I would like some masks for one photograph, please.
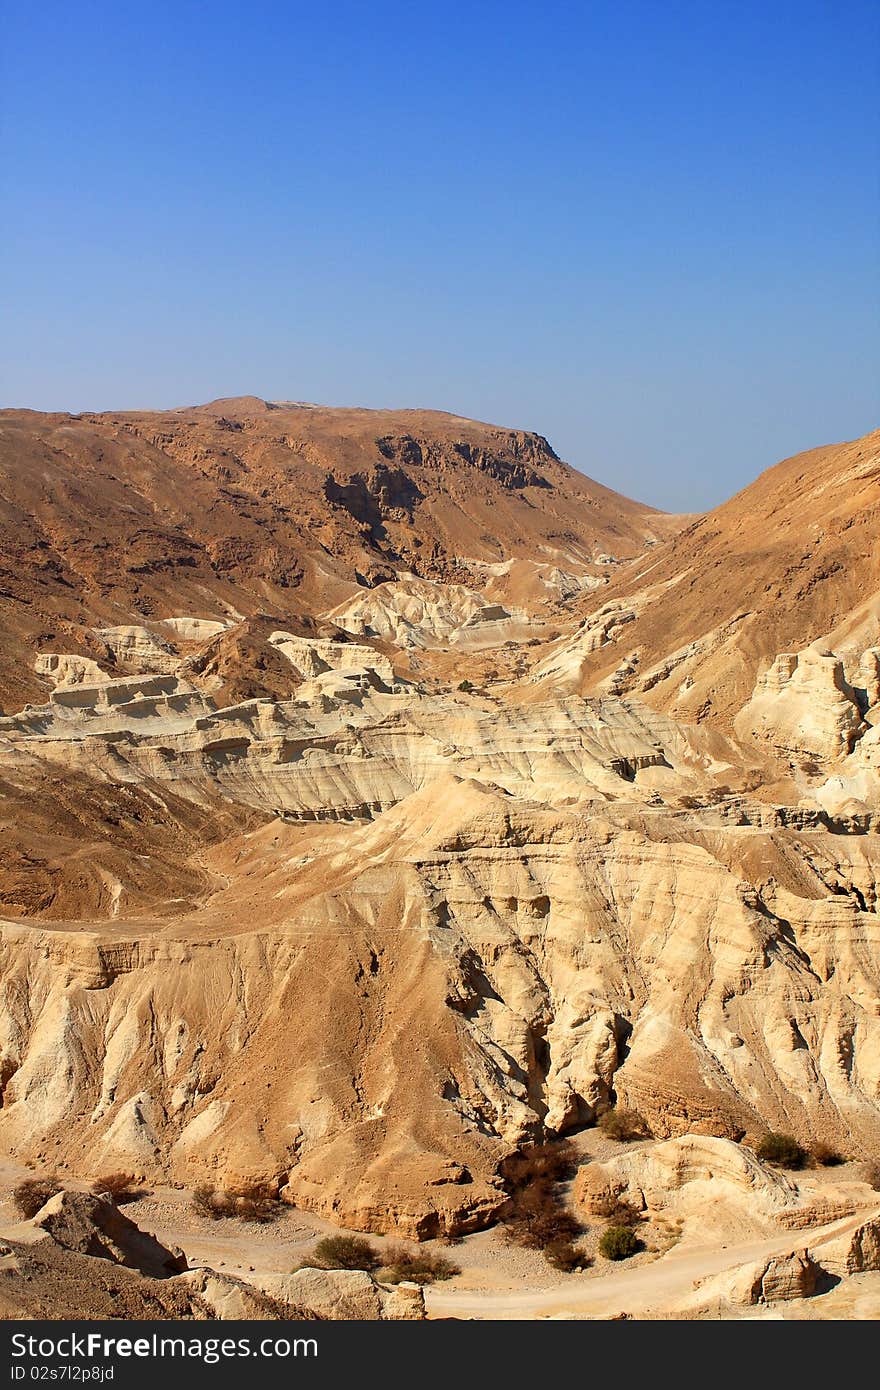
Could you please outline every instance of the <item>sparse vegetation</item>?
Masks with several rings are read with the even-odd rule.
[[[813,1160],[818,1166],[825,1167],[839,1166],[846,1161],[843,1155],[832,1145],[820,1141],[814,1143],[810,1152]]]
[[[608,1199],[594,1200],[591,1205],[591,1211],[616,1225],[633,1227],[641,1223],[643,1219],[642,1213],[630,1202],[622,1198],[609,1195]]]
[[[256,1187],[246,1193],[235,1193],[213,1188],[208,1185],[201,1185],[193,1190],[192,1205],[199,1214],[212,1220],[235,1218],[259,1224],[267,1224],[277,1219],[283,1213],[283,1206],[264,1188]]]
[[[598,1121],[599,1128],[608,1138],[621,1142],[629,1142],[650,1137],[650,1132],[644,1117],[635,1110],[620,1106],[616,1106],[603,1112]]]
[[[599,1252],[605,1258],[612,1261],[618,1261],[631,1257],[640,1249],[640,1243],[631,1227],[618,1225],[608,1227],[603,1233],[599,1242]]]
[[[800,1169],[806,1160],[806,1152],[793,1136],[776,1132],[768,1132],[760,1140],[755,1151],[759,1159],[772,1165],[787,1169]]]
[[[586,1269],[592,1264],[592,1260],[583,1247],[568,1240],[556,1240],[551,1242],[544,1248],[544,1254],[547,1261],[553,1268],[565,1273],[571,1273]]]
[[[584,1230],[581,1222],[566,1208],[558,1191],[558,1184],[572,1176],[576,1168],[576,1156],[572,1145],[566,1141],[556,1141],[520,1151],[502,1163],[501,1172],[508,1185],[510,1200],[503,1216],[509,1238],[524,1247],[547,1252],[552,1247],[558,1250],[564,1245],[572,1245],[574,1240]]]
[[[396,1284],[405,1281],[411,1281],[422,1285],[451,1278],[460,1272],[460,1267],[440,1253],[411,1248],[401,1243],[388,1243],[381,1253],[381,1265],[377,1276],[384,1283]]]
[[[567,1140],[557,1140],[519,1150],[502,1161],[500,1172],[508,1185],[509,1190],[520,1190],[537,1182],[559,1183],[573,1177],[577,1167],[577,1155],[573,1145]]]
[[[62,1189],[62,1184],[55,1176],[50,1177],[25,1179],[13,1189],[13,1202],[17,1211],[23,1219],[32,1219],[48,1201]]]
[[[464,693],[471,693],[474,689],[474,685],[470,680],[464,679],[457,685],[457,690]]]
[[[122,1171],[118,1171],[101,1176],[94,1181],[91,1186],[91,1192],[97,1195],[109,1194],[117,1204],[136,1201],[142,1194],[142,1190],[138,1187],[132,1174]]]
[[[369,1241],[357,1236],[338,1235],[325,1237],[318,1241],[313,1249],[309,1262],[313,1266],[325,1269],[374,1271],[380,1263],[380,1257],[376,1249]]]

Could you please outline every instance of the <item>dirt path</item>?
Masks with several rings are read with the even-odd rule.
[[[854,1228],[879,1211],[864,1210],[853,1216],[804,1232],[782,1232],[775,1236],[736,1245],[680,1247],[648,1265],[617,1269],[601,1278],[572,1276],[564,1288],[488,1293],[435,1286],[425,1292],[430,1317],[465,1317],[495,1319],[520,1319],[572,1315],[601,1316],[623,1312],[636,1314],[666,1310],[692,1292],[695,1282],[745,1263],[807,1247],[813,1247],[825,1239]]]

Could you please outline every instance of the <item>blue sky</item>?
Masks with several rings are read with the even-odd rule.
[[[854,0],[550,3],[229,3],[5,0],[0,74],[4,258],[0,398],[4,404],[66,410],[182,405],[233,393],[371,406],[430,406],[544,433],[567,460],[617,489],[670,509],[699,509],[722,500],[784,454],[862,433],[880,422],[879,6]]]

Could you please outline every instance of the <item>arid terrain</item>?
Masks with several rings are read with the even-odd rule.
[[[712,513],[673,517],[622,497],[563,463],[543,437],[428,411],[337,410],[244,397],[185,410],[77,415],[0,411],[0,1194],[33,1175],[57,1175],[56,1210],[23,1219],[10,1203],[0,1209],[0,1314],[111,1314],[213,1317],[244,1316],[521,1317],[878,1317],[880,1297],[880,433],[785,460]],[[461,1272],[419,1294],[358,1274],[361,1303],[346,1303],[329,1274],[290,1274],[316,1236],[336,1229],[450,1249]],[[509,1237],[515,1161],[567,1139],[569,1172],[554,1177],[552,1201],[582,1225],[583,1268],[566,1273]],[[160,1266],[86,1189],[102,1175],[123,1172],[145,1192],[126,1214],[205,1272]],[[202,1184],[228,1194],[261,1192],[280,1205],[270,1225],[196,1219],[189,1194]],[[617,1210],[639,1224],[639,1250],[620,1264],[603,1259],[600,1240]],[[766,1153],[767,1135],[786,1136],[803,1151],[790,1164]],[[87,1267],[109,1259],[115,1272],[103,1295]]]

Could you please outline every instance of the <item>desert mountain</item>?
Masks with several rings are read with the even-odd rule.
[[[101,659],[106,656],[91,630],[197,613],[218,623],[270,613],[285,622],[337,607],[378,584],[405,575],[535,607],[576,586],[598,582],[613,562],[676,530],[676,520],[623,498],[562,463],[543,437],[428,411],[334,410],[244,398],[170,412],[64,416],[12,410],[0,413],[0,631],[5,647],[0,705],[13,709],[40,691],[32,672],[33,652],[52,648],[63,635],[65,649]]]
[[[0,1142],[11,1156],[86,1176],[118,1167],[157,1181],[268,1185],[294,1204],[357,1227],[425,1234],[472,1229],[493,1219],[506,1199],[503,1160],[530,1141],[591,1126],[613,1104],[637,1108],[654,1136],[702,1135],[734,1143],[773,1127],[867,1158],[880,1142],[880,1006],[877,580],[878,437],[792,460],[689,528],[617,497],[566,468],[541,438],[423,412],[333,411],[247,399],[177,412],[76,417],[7,413],[2,543],[5,715],[0,720],[0,1082]]]
[[[858,666],[860,655],[880,642],[880,434],[880,430],[852,442],[799,454],[776,465],[726,503],[689,524],[663,548],[619,572],[597,606],[591,596],[580,604],[585,615],[583,629],[561,644],[553,664],[587,691],[601,685],[636,694],[688,721],[708,719],[728,729],[753,693],[757,676],[766,673],[779,654],[797,652],[817,642]]]

